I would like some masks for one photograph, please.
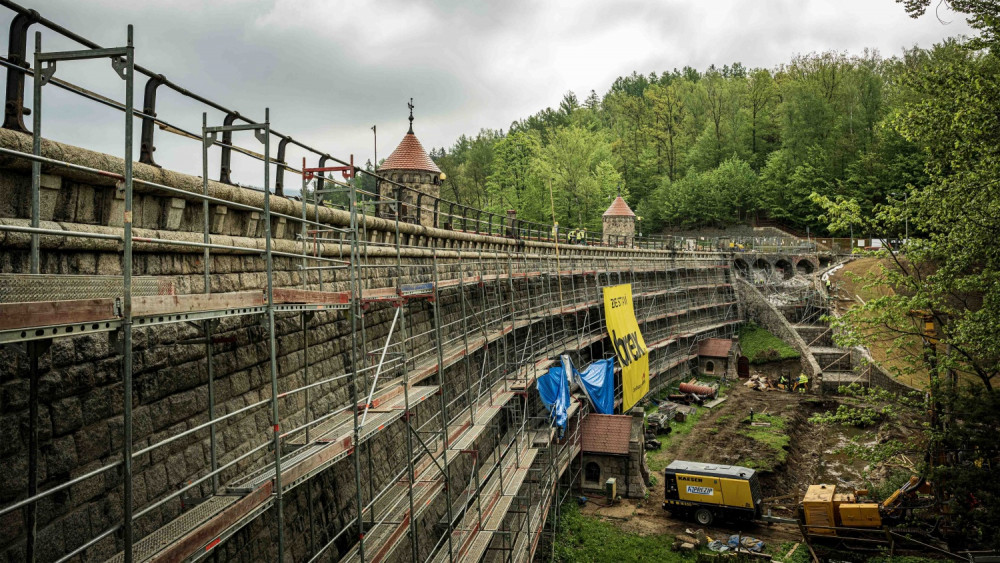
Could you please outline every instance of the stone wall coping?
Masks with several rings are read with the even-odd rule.
[[[622,257],[661,256],[691,256],[721,258],[725,253],[675,251],[650,249],[568,245],[540,241],[519,240],[503,237],[428,227],[411,223],[398,223],[398,229],[401,234],[428,238],[507,247],[530,247],[547,254],[554,254],[556,247],[573,249],[573,253]],[[164,192],[148,185],[134,184],[134,193],[161,195],[200,203],[203,186],[202,178],[138,162],[133,165],[134,178],[167,186],[187,192],[191,195]],[[124,160],[118,157],[54,141],[42,139],[41,155],[47,158],[118,174],[124,174]],[[262,209],[264,200],[263,192],[239,186],[208,180],[208,196]],[[42,164],[42,172],[94,186],[115,187],[115,178],[48,164]],[[7,129],[0,129],[0,147],[27,153],[32,153],[32,136]],[[301,217],[302,207],[300,202],[289,198],[272,195],[269,201],[272,211],[295,217]],[[347,211],[319,206],[319,221],[334,226],[350,226],[350,215]],[[397,226],[395,221],[372,216],[361,216],[367,230],[395,233]],[[0,159],[0,169],[30,172],[32,161],[14,156],[2,155]],[[307,217],[312,221],[316,216],[316,205],[307,205]],[[85,230],[74,224],[69,230]]]

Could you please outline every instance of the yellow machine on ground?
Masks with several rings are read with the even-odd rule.
[[[664,470],[665,496],[663,508],[675,514],[694,518],[700,525],[709,526],[714,519],[726,517],[747,520],[760,518],[763,500],[757,475],[753,469],[737,466],[684,461],[674,461]]]
[[[878,529],[890,521],[898,521],[902,519],[902,501],[915,497],[917,493],[930,493],[930,485],[922,478],[915,476],[881,503],[871,502],[859,502],[859,498],[867,496],[868,490],[859,490],[846,493],[838,493],[835,485],[810,485],[799,507],[800,521],[804,524],[806,533],[813,536],[839,536],[847,532],[870,529]]]

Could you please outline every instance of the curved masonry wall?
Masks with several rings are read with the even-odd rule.
[[[533,364],[568,352],[579,365],[611,353],[604,340],[600,286],[632,282],[636,309],[651,353],[652,389],[686,373],[698,337],[731,335],[739,314],[728,266],[722,254],[560,246],[542,243],[398,224],[366,216],[361,271],[365,290],[438,280],[478,278],[440,294],[436,304],[423,297],[405,301],[388,349],[389,366],[381,373],[378,388],[403,376],[402,357],[407,358],[407,374],[425,374],[417,385],[438,385],[440,393],[411,408],[410,423],[431,449],[440,441],[442,402],[451,428],[470,416],[469,403],[511,383]],[[120,459],[124,399],[119,354],[106,333],[54,339],[39,363],[40,491]],[[134,449],[138,450],[208,421],[208,363],[199,325],[177,323],[134,330]],[[314,314],[278,313],[276,321],[279,393],[332,377],[331,381],[279,400],[281,428],[287,432],[351,404],[351,362],[352,323],[347,311],[319,311]],[[335,538],[330,549],[344,555],[357,543],[354,456],[347,456],[284,495],[286,561],[304,561]],[[38,511],[39,561],[55,560],[116,525],[122,514],[121,472],[113,470],[41,500]],[[217,416],[270,399],[269,351],[258,316],[225,317],[213,330],[214,399]],[[119,233],[122,202],[112,179],[43,166],[42,228]],[[0,484],[0,508],[26,496],[29,364],[22,347],[0,347],[0,460],[7,476]],[[202,430],[135,459],[133,486],[137,511],[177,490],[210,468],[209,432]],[[545,416],[530,383],[467,448],[479,454],[449,457],[450,491],[462,491],[497,452],[520,442],[532,416]],[[201,242],[202,204],[193,197],[178,197],[135,185],[135,236]],[[118,242],[42,235],[41,271],[46,274],[83,275],[96,280],[122,274]],[[133,274],[170,282],[178,295],[204,292],[204,264],[200,248],[136,242]],[[407,422],[396,419],[359,446],[364,503],[395,483],[406,468]],[[227,463],[272,439],[268,404],[217,424],[218,463]],[[213,548],[217,561],[274,559],[276,550],[274,510],[267,510]],[[235,250],[212,251],[210,285],[213,293],[265,289],[264,259]],[[213,243],[252,250],[264,248],[261,214],[214,204],[208,210]],[[398,304],[373,300],[358,322],[363,376],[358,392],[367,393]],[[0,224],[29,225],[30,163],[4,156],[0,160]],[[349,291],[348,269],[301,272],[299,258],[274,258],[274,286]],[[212,488],[205,484],[135,520],[136,539],[146,536],[195,509]],[[441,537],[446,494],[435,494],[417,520],[418,554],[425,559]],[[18,509],[0,517],[0,561],[23,561],[26,533],[23,515]],[[47,141],[42,156],[120,173],[121,159]],[[27,273],[29,234],[0,232],[0,274]],[[200,194],[201,179],[136,163],[135,176]],[[301,254],[300,223],[280,218],[271,226],[277,251]],[[219,480],[222,488],[271,460],[267,447],[224,471]],[[237,203],[261,205],[262,193],[210,181],[210,195]],[[110,534],[85,551],[83,561],[104,561],[122,550],[121,534]],[[308,216],[337,227],[349,225],[349,214],[337,209],[307,207]],[[0,129],[0,146],[30,152],[30,137]],[[272,210],[294,217],[302,214],[301,202],[272,196]],[[347,257],[348,245],[329,241],[314,247],[320,257]],[[525,480],[533,507],[542,506],[547,497],[536,475]],[[386,552],[387,560],[410,560],[412,549],[404,536],[402,548]],[[443,367],[423,373],[423,365],[437,363],[438,328],[445,354]],[[285,448],[292,451],[297,439],[288,438]],[[494,407],[476,408],[479,417]]]

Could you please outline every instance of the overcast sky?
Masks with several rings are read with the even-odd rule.
[[[460,134],[473,134],[481,128],[508,128],[511,122],[556,104],[571,89],[583,100],[592,88],[602,96],[617,76],[692,66],[698,69],[740,61],[747,67],[775,67],[797,54],[833,50],[857,54],[870,47],[889,57],[912,45],[928,46],[949,36],[971,33],[963,18],[946,8],[913,21],[894,0],[523,1],[483,2],[448,0],[425,2],[394,0],[20,0],[44,16],[106,47],[124,44],[126,24],[134,24],[137,63],[162,74],[186,88],[259,120],[270,106],[272,127],[333,155],[363,163],[372,157],[372,125],[378,125],[378,158],[386,157],[407,130],[407,99],[415,98],[415,131],[426,148],[450,146]],[[121,113],[46,86],[43,107],[45,137],[121,155]],[[57,76],[121,101],[125,89],[106,61],[59,63]],[[202,173],[198,143],[158,131],[156,160],[166,167],[195,174]],[[157,112],[161,119],[200,132],[202,106],[160,87]],[[235,180],[260,185],[259,168],[247,159],[234,154]],[[50,32],[43,32],[43,51],[80,48]],[[300,164],[304,152],[289,150],[288,162]],[[209,111],[209,124],[221,124],[222,113]],[[143,84],[136,85],[135,104],[141,109]],[[0,7],[5,28],[13,14]],[[245,147],[255,146],[249,136],[236,140]],[[217,178],[217,154],[209,170]],[[285,185],[297,186],[297,176],[291,176]],[[29,78],[26,99],[32,99]]]

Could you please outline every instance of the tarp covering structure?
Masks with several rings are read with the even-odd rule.
[[[538,378],[537,385],[543,404],[549,412],[553,425],[561,428],[560,437],[566,428],[571,391],[577,388],[582,390],[598,414],[614,414],[614,402],[615,386],[613,358],[595,361],[581,372],[576,369],[568,356],[564,355],[560,357],[560,366],[550,368],[545,374]]]
[[[582,371],[573,370],[574,377],[598,414],[614,414],[614,396],[615,392],[614,379],[614,358],[594,361]]]
[[[560,439],[565,430],[567,422],[567,413],[570,401],[569,382],[566,375],[566,369],[562,366],[550,368],[546,373],[537,379],[537,387],[544,406],[548,409],[553,425],[560,428]]]

